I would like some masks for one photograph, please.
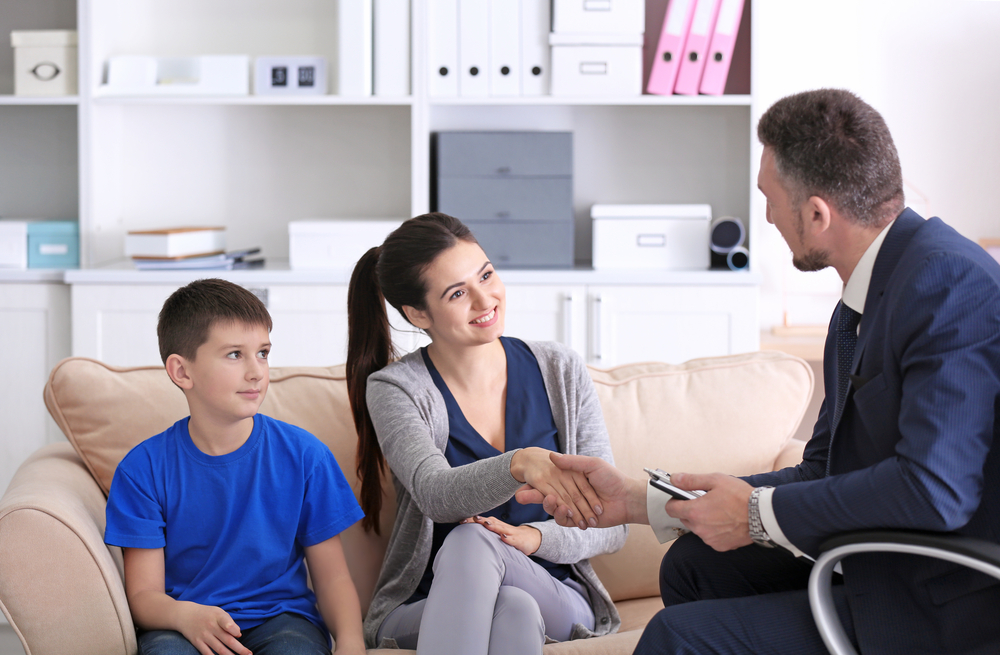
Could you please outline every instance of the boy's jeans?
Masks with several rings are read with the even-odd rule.
[[[286,613],[272,618],[257,626],[243,631],[243,636],[239,641],[255,655],[330,655],[327,637],[320,629],[306,619],[294,614]],[[140,655],[199,655],[197,650],[180,632],[159,630],[140,634],[138,642]]]

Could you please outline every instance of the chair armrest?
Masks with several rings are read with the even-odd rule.
[[[809,599],[814,618],[820,633],[829,651],[834,655],[857,655],[841,626],[832,598],[832,572],[837,563],[846,556],[863,552],[893,552],[926,556],[948,561],[970,567],[1000,580],[1000,545],[972,538],[952,534],[886,530],[869,530],[838,535],[823,543],[820,548],[821,554],[811,572],[809,583]]]
[[[106,500],[99,486],[68,443],[42,447],[21,465],[0,502],[0,608],[21,640],[27,655],[44,655],[61,653],[134,655],[137,650],[136,638],[124,591],[121,549],[109,549],[103,542]]]

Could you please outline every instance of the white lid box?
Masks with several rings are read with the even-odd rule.
[[[77,45],[77,32],[74,30],[32,30],[28,31],[11,31],[11,47],[37,47],[60,46],[73,46]]]

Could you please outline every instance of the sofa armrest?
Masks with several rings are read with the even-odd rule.
[[[772,470],[776,471],[784,468],[798,465],[802,462],[804,450],[806,444],[803,440],[791,439],[783,448],[779,453],[774,463]]]
[[[107,547],[103,542],[106,500],[97,483],[69,444],[61,443],[42,447],[21,465],[0,502],[0,608],[21,640],[27,655],[88,654],[111,654],[134,655],[137,650],[136,637],[123,586],[123,567],[120,549]]]

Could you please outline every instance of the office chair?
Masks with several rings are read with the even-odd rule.
[[[849,555],[864,552],[895,552],[933,557],[970,567],[1000,580],[1000,545],[976,539],[948,534],[883,530],[870,530],[842,534],[828,540],[820,547],[821,553],[811,572],[808,588],[810,605],[819,631],[831,655],[858,655],[844,632],[834,605],[831,590],[833,569],[840,560]]]

